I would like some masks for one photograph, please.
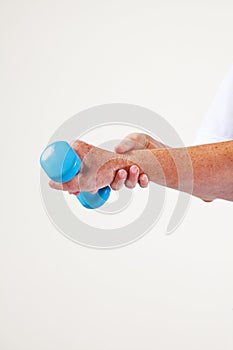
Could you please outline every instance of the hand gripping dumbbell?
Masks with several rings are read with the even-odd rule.
[[[40,159],[40,163],[43,169],[50,179],[56,182],[64,183],[69,181],[73,179],[78,173],[80,169],[81,165],[81,160],[79,157],[68,143],[64,141],[57,141],[47,146],[41,155]],[[111,190],[109,186],[99,189],[97,193],[93,194],[86,192],[81,192],[77,197],[81,204],[86,208],[91,209],[95,209],[100,207],[108,200]]]

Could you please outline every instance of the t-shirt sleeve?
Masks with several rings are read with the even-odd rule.
[[[233,140],[233,63],[230,69],[221,84],[214,99],[202,124],[198,132],[195,140],[195,144],[199,144],[219,142]]]

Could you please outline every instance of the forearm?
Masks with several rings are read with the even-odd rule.
[[[184,148],[156,149],[131,151],[128,155],[130,160],[139,166],[141,172],[147,174],[150,180],[158,184],[182,191],[190,193],[197,197],[210,199],[220,198],[233,201],[233,141],[225,142],[196,146]]]
[[[149,180],[161,185],[192,194],[203,199],[211,200],[216,198],[220,198],[233,201],[233,141],[182,148],[163,148],[135,150],[122,154],[107,151],[80,141],[76,141],[72,146],[82,160],[82,165],[78,175],[68,182],[63,184],[54,182],[50,182],[50,186],[55,189],[68,191],[74,193],[82,191],[93,191],[111,184],[118,169],[124,169],[129,170],[129,167],[134,164],[138,165],[141,173],[145,173],[149,178]]]

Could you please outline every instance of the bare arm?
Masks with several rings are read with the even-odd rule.
[[[193,195],[202,198],[206,198],[210,200],[217,198],[233,201],[233,141],[224,142],[195,146],[184,148],[157,149],[132,151],[129,155],[131,160],[135,162],[140,167],[140,171],[142,171],[148,175],[150,181],[182,191],[190,193],[191,188]]]
[[[198,197],[210,200],[217,198],[233,201],[233,141],[232,141],[182,148],[141,149],[128,152],[124,154],[118,154],[101,149],[85,143],[81,141],[76,141],[73,147],[80,156],[83,162],[81,171],[74,179],[65,184],[61,184],[50,182],[52,188],[68,191],[74,193],[81,191],[94,191],[111,183],[119,169],[124,169],[128,170],[131,165],[136,164],[139,168],[139,172],[147,174],[149,180],[161,185],[192,194]]]

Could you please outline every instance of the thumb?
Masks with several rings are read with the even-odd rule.
[[[118,153],[125,153],[137,148],[137,143],[134,141],[127,138],[123,139],[115,148],[115,152]]]

